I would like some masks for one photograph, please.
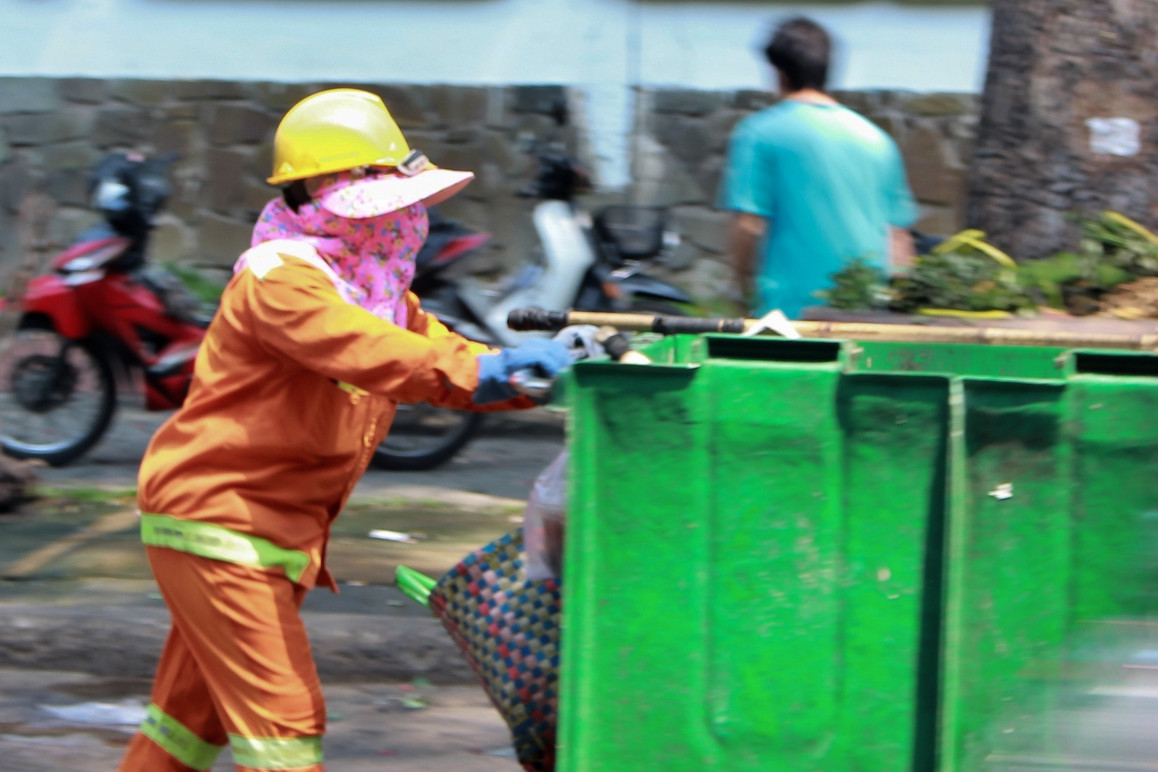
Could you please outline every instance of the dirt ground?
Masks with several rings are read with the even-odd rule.
[[[343,591],[310,593],[303,610],[326,693],[329,721],[325,744],[328,770],[342,772],[385,769],[405,772],[517,772],[508,728],[441,624],[429,612],[391,586],[395,566],[400,563],[437,577],[465,554],[515,527],[536,474],[557,454],[564,441],[562,415],[528,410],[526,414],[495,416],[466,448],[443,467],[425,472],[367,471],[335,529],[330,551]],[[73,466],[39,469],[37,498],[0,517],[0,649],[0,772],[100,772],[114,769],[148,699],[152,673],[167,627],[167,614],[143,563],[133,504],[137,466],[151,433],[165,417],[125,404],[102,442]],[[406,542],[371,536],[378,531],[410,535]],[[226,752],[212,769],[216,772],[233,768]]]
[[[1144,277],[1119,285],[1100,298],[1099,309],[1094,315],[1100,317],[1127,319],[1145,319],[1158,318],[1158,277]]]

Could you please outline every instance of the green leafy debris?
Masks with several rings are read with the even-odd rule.
[[[1078,314],[1097,311],[1098,299],[1114,287],[1145,277],[1158,276],[1158,237],[1136,222],[1117,212],[1105,211],[1082,219],[1078,246],[1045,258],[1016,261],[984,240],[985,233],[969,229],[950,237],[927,254],[918,256],[908,274],[890,278],[862,260],[853,261],[842,271],[833,275],[833,287],[816,294],[832,307],[853,312],[871,310],[914,313],[935,309],[969,312],[1003,312],[1028,316],[1044,305]]]
[[[834,284],[832,288],[814,293],[817,297],[832,307],[852,311],[865,311],[880,308],[889,301],[888,277],[883,270],[859,257],[851,261],[845,269],[833,276]]]

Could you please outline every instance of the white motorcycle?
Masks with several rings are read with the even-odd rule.
[[[586,186],[586,174],[564,153],[549,151],[538,153],[539,170],[535,183],[520,193],[541,199],[532,210],[532,220],[538,240],[537,252],[505,282],[491,286],[473,277],[447,279],[442,272],[447,262],[417,276],[413,285],[425,308],[464,336],[496,345],[510,346],[543,332],[510,330],[506,317],[513,309],[533,307],[559,311],[644,312],[681,315],[692,300],[682,289],[644,272],[649,265],[666,257],[679,243],[679,235],[666,228],[666,211],[659,207],[611,205],[589,214],[574,203],[575,195]]]
[[[587,186],[586,176],[569,156],[550,150],[538,153],[538,173],[534,184],[519,193],[539,198],[531,213],[540,248],[506,281],[492,286],[472,276],[450,278],[445,269],[474,253],[489,234],[477,234],[434,216],[431,233],[446,231],[469,248],[442,250],[440,258],[419,261],[412,287],[425,309],[463,336],[496,346],[514,346],[528,337],[550,335],[541,331],[515,331],[508,326],[507,317],[512,310],[531,307],[554,311],[642,312],[672,316],[687,315],[683,308],[693,301],[682,289],[645,273],[646,267],[669,254],[679,243],[678,235],[666,228],[666,211],[659,207],[607,206],[591,215],[576,205],[573,198]],[[380,468],[414,470],[430,469],[450,459],[476,434],[486,414],[436,408],[425,403],[401,406],[393,429],[373,461]]]

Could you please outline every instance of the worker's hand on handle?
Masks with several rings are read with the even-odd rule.
[[[474,395],[474,402],[479,405],[511,399],[528,391],[525,386],[528,378],[553,379],[573,361],[568,346],[558,341],[546,339],[531,339],[515,347],[501,349],[496,352],[478,355],[479,371],[479,384]],[[542,399],[545,395],[530,394],[533,398]],[[518,384],[524,384],[523,391],[518,388]]]
[[[606,353],[597,338],[599,328],[593,325],[571,325],[565,327],[556,334],[553,339],[562,343],[567,347],[573,360],[578,360],[601,357]]]
[[[591,325],[575,325],[564,328],[552,338],[566,347],[572,361],[576,361],[604,355],[602,347],[596,340],[597,328]],[[542,377],[530,369],[520,369],[511,375],[510,383],[519,393],[524,394],[538,402],[546,404],[550,399],[554,381],[554,377]]]

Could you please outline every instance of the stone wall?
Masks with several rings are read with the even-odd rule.
[[[112,79],[0,78],[0,282],[26,261],[37,268],[97,218],[87,207],[87,175],[94,164],[108,149],[129,148],[148,153],[177,151],[182,155],[173,168],[174,195],[159,221],[151,251],[155,261],[181,263],[221,278],[248,243],[251,224],[274,191],[266,185],[274,127],[286,109],[306,94],[334,84]],[[446,215],[496,235],[488,250],[470,261],[474,271],[497,275],[529,257],[535,244],[528,217],[532,201],[516,194],[534,175],[533,140],[558,141],[571,152],[591,157],[581,124],[559,129],[549,115],[553,100],[565,95],[577,109],[579,96],[557,86],[490,87],[362,85],[381,94],[412,145],[423,149],[439,166],[474,170],[477,181],[442,207]],[[663,272],[702,301],[708,310],[729,311],[730,273],[722,263],[726,216],[713,208],[728,132],[739,118],[770,103],[766,93],[662,90],[641,92],[634,140],[633,185],[626,193],[592,195],[589,204],[620,200],[672,206],[672,223],[685,240]],[[976,124],[976,99],[972,96],[862,92],[838,94],[841,100],[868,115],[895,136],[903,149],[912,185],[922,205],[921,228],[948,233],[961,227],[966,168]]]

